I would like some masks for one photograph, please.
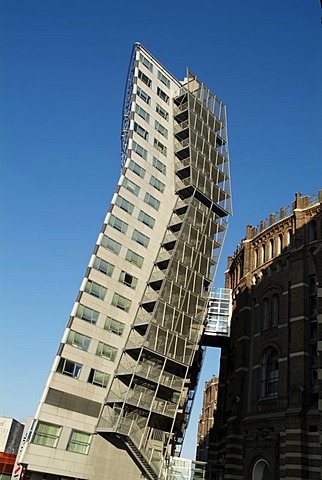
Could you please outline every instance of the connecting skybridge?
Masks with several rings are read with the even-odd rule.
[[[221,288],[217,287],[212,290],[209,295],[208,306],[208,311],[205,324],[205,329],[202,343],[204,346],[221,347],[225,345],[230,337],[230,329],[232,309],[232,293],[231,289]]]

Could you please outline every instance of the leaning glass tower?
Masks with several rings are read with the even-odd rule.
[[[140,44],[134,44],[124,98],[121,156],[122,169],[119,181],[80,288],[37,411],[19,460],[32,480],[84,479],[88,480],[151,479],[166,478],[166,468],[169,458],[180,451],[197,383],[203,355],[202,342],[207,311],[207,301],[225,235],[231,203],[226,111],[224,104],[188,69],[184,81],[179,81],[168,71]]]

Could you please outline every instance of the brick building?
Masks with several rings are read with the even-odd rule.
[[[216,428],[211,432],[214,448],[210,455],[222,472],[210,478],[265,480],[282,479],[322,479],[322,453],[321,449],[322,431],[322,356],[318,354],[322,346],[322,191],[315,197],[303,197],[298,193],[291,207],[271,216],[257,227],[247,226],[247,233],[233,256],[229,258],[225,285],[233,290],[233,307],[230,343],[222,348],[217,410],[215,417]]]
[[[218,382],[218,377],[214,374],[211,379],[206,382],[205,383],[203,398],[203,403],[202,412],[199,418],[198,424],[197,445],[197,460],[207,462],[209,470],[210,468],[211,460],[211,456],[209,456],[209,450],[211,450],[210,439],[209,434],[214,424],[214,413],[217,406]]]

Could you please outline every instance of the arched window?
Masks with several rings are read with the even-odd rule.
[[[270,239],[269,246],[269,258],[272,259],[274,255],[274,240],[272,239]]]
[[[263,264],[266,260],[266,246],[264,243],[262,246],[261,252],[262,250],[262,258],[261,260]]]
[[[258,248],[256,248],[254,254],[255,268],[257,268],[259,264],[259,255]]]
[[[271,302],[271,314],[272,326],[278,325],[279,321],[279,298],[278,294],[274,294],[272,297]]]
[[[262,302],[262,329],[267,329],[269,325],[269,302],[268,298],[264,298]]]
[[[280,234],[278,236],[278,254],[281,254],[282,253],[283,245],[283,236],[284,235]]]
[[[276,350],[273,348],[268,348],[264,353],[262,357],[261,364],[260,372],[261,378],[260,394],[261,398],[272,397],[276,397],[278,393],[278,381],[279,375],[278,358]]]
[[[317,224],[315,220],[311,220],[308,225],[309,233],[309,240],[310,242],[316,240],[317,240]]]
[[[292,231],[290,228],[287,233],[287,243],[289,247],[291,245],[292,237]]]
[[[267,480],[271,478],[269,472],[269,466],[266,460],[262,459],[258,459],[260,460],[257,460],[253,468],[252,473],[252,480]]]

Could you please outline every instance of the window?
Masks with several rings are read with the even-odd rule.
[[[128,299],[116,293],[114,293],[112,300],[112,305],[118,308],[127,312],[128,312],[131,306],[131,300]]]
[[[154,146],[159,152],[165,156],[167,156],[167,147],[160,142],[156,139],[154,137]]]
[[[145,196],[144,200],[145,202],[156,210],[159,210],[160,205],[160,201],[148,193],[146,193]]]
[[[144,57],[142,53],[140,53],[140,62],[147,68],[152,72],[153,72],[153,65],[145,56]]]
[[[67,446],[67,450],[71,452],[83,454],[87,455],[89,450],[92,438],[92,435],[88,433],[75,430],[72,430],[72,432]]]
[[[74,378],[78,378],[79,375],[82,367],[82,365],[78,363],[69,360],[61,357],[57,368],[57,372],[71,377]]]
[[[149,243],[149,237],[147,236],[135,229],[133,232],[132,237],[132,239],[142,246],[147,247]]]
[[[258,262],[259,257],[259,253],[257,247],[255,250],[255,268],[257,268],[259,264],[259,260]]]
[[[261,258],[262,263],[265,263],[266,259],[266,246],[264,243],[261,248],[262,260]]]
[[[151,101],[151,97],[138,86],[137,87],[137,93],[138,97],[140,97],[146,104],[150,105]]]
[[[116,200],[116,205],[120,207],[121,209],[130,214],[133,212],[134,206],[133,204],[120,195],[119,194]]]
[[[168,78],[160,71],[158,71],[158,78],[163,84],[169,88],[170,88],[170,82]]]
[[[97,270],[106,275],[111,276],[113,273],[114,269],[114,265],[104,260],[99,257],[95,257],[93,268]]]
[[[145,140],[148,140],[148,132],[142,127],[138,124],[139,123],[134,122],[134,131],[139,135]]]
[[[279,375],[278,360],[277,353],[275,349],[269,347],[264,354],[261,361],[261,398],[272,397],[276,397],[278,393],[278,379]]]
[[[158,87],[157,88],[157,94],[165,103],[169,104],[169,96],[162,90]]]
[[[268,298],[264,298],[262,304],[262,327],[263,329],[267,329],[269,326],[269,302]]]
[[[147,112],[141,107],[137,104],[136,105],[136,113],[148,123],[149,123],[150,116],[148,112]]]
[[[282,253],[283,245],[283,236],[284,235],[280,234],[278,236],[278,254],[281,254]]]
[[[269,258],[272,259],[274,255],[274,243],[273,239],[270,239],[269,246]]]
[[[167,121],[169,116],[168,112],[161,106],[157,103],[156,106],[156,111],[161,117]]]
[[[139,220],[140,221],[146,225],[150,228],[153,228],[155,221],[155,219],[146,213],[144,211],[140,210],[138,218]]]
[[[129,249],[128,248],[126,255],[126,260],[141,268],[143,263],[143,257]]]
[[[91,338],[85,335],[84,335],[72,330],[70,330],[68,337],[66,342],[67,344],[85,351],[87,351],[91,340]]]
[[[104,235],[102,239],[101,246],[118,255],[120,253],[121,245],[120,243],[105,235]]]
[[[272,326],[274,326],[278,325],[279,321],[279,296],[278,294],[274,294],[272,297],[271,302],[271,308]]]
[[[123,183],[122,185],[129,191],[135,195],[137,196],[140,190],[140,187],[133,182],[129,180],[126,178],[124,178]]]
[[[309,242],[317,240],[317,223],[315,220],[311,220],[308,225],[309,235]]]
[[[139,70],[138,74],[138,78],[145,84],[149,87],[151,87],[152,83],[151,79],[140,70]]]
[[[132,160],[130,160],[129,167],[127,167],[141,178],[144,178],[146,172],[147,171],[135,162]]]
[[[96,324],[99,314],[99,312],[92,309],[81,304],[80,304],[77,310],[76,316],[81,319],[93,324]]]
[[[151,176],[150,181],[150,185],[151,185],[155,188],[162,193],[164,192],[165,184],[164,184],[155,177],[153,176]]]
[[[109,220],[108,224],[114,228],[122,233],[126,233],[128,225],[128,224],[120,219],[113,215],[111,215],[109,219]]]
[[[104,388],[107,386],[110,376],[109,374],[104,372],[93,369],[91,369],[88,379],[88,383]]]
[[[121,271],[119,279],[119,283],[120,282],[128,286],[133,289],[135,289],[138,281],[138,279],[130,274],[124,271]]]
[[[292,231],[290,228],[287,232],[287,245],[289,246],[291,245],[292,237]]]
[[[38,421],[33,438],[31,443],[54,448],[56,447],[61,433],[62,427],[57,425],[52,424]]]
[[[134,141],[132,143],[132,147],[133,151],[146,160],[147,158],[147,150],[142,147]]]
[[[157,158],[153,157],[153,166],[158,170],[165,175],[166,173],[166,165],[159,160]]]
[[[115,358],[117,354],[118,349],[114,347],[106,344],[102,342],[99,342],[96,353],[96,355],[102,357],[111,361],[115,361]]]
[[[117,335],[121,336],[124,330],[124,323],[118,321],[108,316],[107,315],[104,327],[104,329],[108,331]]]
[[[161,124],[156,120],[155,121],[155,129],[162,135],[166,138],[168,138],[168,130]]]
[[[88,280],[85,287],[85,292],[95,297],[101,299],[99,300],[104,300],[107,290],[106,288],[96,283],[91,280]]]

